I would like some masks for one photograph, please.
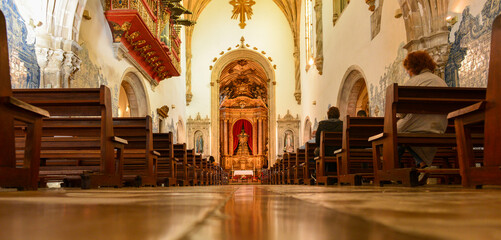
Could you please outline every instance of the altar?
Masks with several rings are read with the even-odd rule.
[[[264,156],[243,156],[235,155],[233,156],[229,156],[225,158],[226,162],[225,170],[226,169],[231,169],[232,171],[239,170],[260,170],[263,166],[263,160],[265,159]]]

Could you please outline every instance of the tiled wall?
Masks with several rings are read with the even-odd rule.
[[[13,0],[0,0],[0,9],[5,16],[7,23],[8,38],[10,63],[11,81],[13,88],[38,88],[40,81],[40,69],[36,59],[35,46],[34,48],[35,43],[30,43],[26,40],[28,34],[26,24],[22,18]]]
[[[453,43],[451,43],[451,49],[448,62],[446,68],[446,81],[449,86],[474,87],[486,87],[487,83],[489,58],[490,52],[491,32],[492,24],[495,17],[501,13],[501,0],[487,0],[481,12],[478,16],[473,16],[468,6],[463,12],[459,28],[454,34],[455,38]]]
[[[403,42],[399,47],[397,57],[394,62],[390,65],[386,67],[384,75],[380,77],[379,83],[377,85],[371,84],[369,88],[370,98],[369,102],[370,110],[370,116],[377,117],[384,116],[384,111],[386,91],[387,86],[396,83],[402,84],[409,79],[409,77],[402,64],[407,54],[407,50],[403,48],[404,44]]]

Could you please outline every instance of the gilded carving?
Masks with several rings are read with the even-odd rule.
[[[159,116],[163,117],[164,119],[168,117],[169,107],[166,105],[162,106],[162,107],[157,109],[157,114],[158,112]]]
[[[255,1],[251,0],[231,0],[229,3],[234,7],[233,10],[233,14],[231,18],[234,19],[238,19],[238,17],[240,21],[239,25],[241,29],[244,29],[246,25],[245,20],[250,20],[252,15],[253,15],[252,6],[255,5]]]
[[[113,0],[112,3],[113,9],[119,9],[128,8],[128,5],[129,1],[127,0]]]
[[[322,0],[315,0],[315,5],[314,7],[316,14],[315,13],[316,19],[316,52],[315,65],[320,75],[322,75],[323,69],[323,34],[322,13]]]
[[[126,31],[125,36],[126,40],[130,43],[131,42],[140,35],[140,32],[139,31],[135,31],[137,32],[132,32],[134,33],[130,34],[127,32]]]
[[[130,22],[126,22],[121,25],[117,24],[118,23],[111,22],[113,31],[112,31],[114,42],[120,42],[121,40],[122,35],[127,32],[130,28],[131,27],[131,23]]]

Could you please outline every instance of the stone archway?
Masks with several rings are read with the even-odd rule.
[[[362,71],[358,66],[353,66],[348,69],[343,78],[343,80],[338,97],[337,105],[339,108],[342,120],[344,120],[346,115],[356,116],[357,112],[361,110],[366,111],[368,117],[370,115],[369,108],[369,99],[367,85],[365,76]]]
[[[127,72],[124,76],[120,87],[119,104],[120,109],[119,112],[119,116],[144,117],[150,113],[149,109],[149,105],[147,93],[143,84],[141,80],[135,73],[131,72]],[[120,105],[124,103],[128,103],[129,112],[126,111],[127,107],[126,105],[120,106]]]
[[[220,161],[220,143],[219,141],[221,133],[219,121],[220,115],[219,108],[220,101],[219,103],[220,90],[219,79],[223,70],[227,65],[236,60],[243,59],[252,61],[258,64],[263,68],[267,78],[269,102],[269,119],[267,128],[269,132],[268,153],[267,158],[269,162],[268,166],[270,166],[276,161],[276,117],[275,80],[275,73],[271,64],[266,57],[258,52],[242,47],[239,48],[228,52],[217,60],[211,74],[211,128],[211,155],[215,157],[217,161]]]

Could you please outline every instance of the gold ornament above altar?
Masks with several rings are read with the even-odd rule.
[[[240,19],[240,23],[239,25],[241,29],[244,29],[246,25],[245,20],[250,20],[253,13],[251,8],[255,3],[255,1],[251,0],[231,0],[229,3],[234,7],[233,12],[232,19]]]

